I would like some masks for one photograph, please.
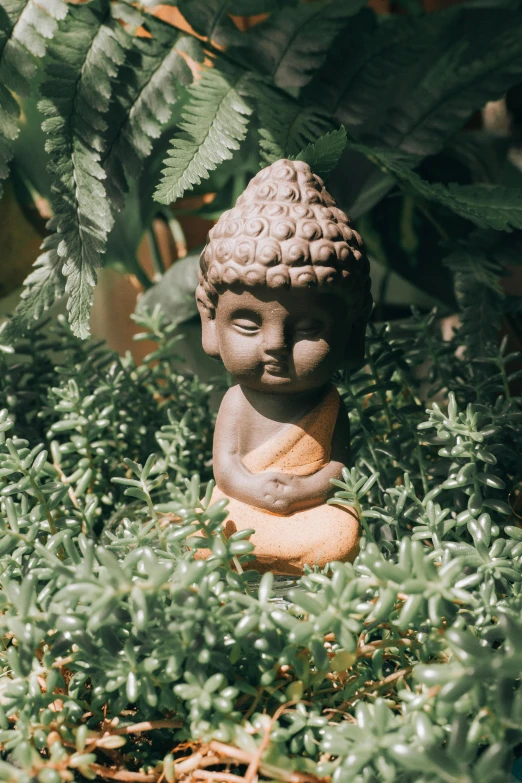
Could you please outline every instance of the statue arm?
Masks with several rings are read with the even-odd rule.
[[[244,465],[240,457],[237,433],[237,421],[241,405],[240,388],[236,386],[228,390],[221,404],[215,428],[213,460],[216,483],[223,493],[246,504],[284,516],[322,503],[335,492],[335,488],[330,482],[331,478],[342,478],[342,468],[349,463],[350,456],[349,439],[349,424],[346,410],[342,401],[332,437],[331,459],[327,466],[308,476],[299,476],[273,471],[269,471],[257,474],[251,473]]]
[[[243,483],[248,472],[241,461],[239,450],[238,427],[238,418],[241,400],[239,386],[234,386],[227,391],[220,405],[215,427],[213,445],[213,459],[214,477],[219,488],[225,493],[236,498],[238,487]]]
[[[276,513],[290,513],[287,509],[289,491],[292,477],[276,472],[254,474],[245,467],[241,459],[237,434],[242,400],[239,386],[235,386],[228,390],[220,406],[214,433],[213,460],[214,475],[217,485],[222,492],[230,497],[252,506]]]

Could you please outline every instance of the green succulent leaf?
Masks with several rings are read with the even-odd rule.
[[[61,773],[97,775],[102,761],[90,746],[109,752],[132,744],[132,759],[121,756],[120,771],[133,772],[138,751],[140,765],[174,779],[186,774],[187,738],[198,747],[217,741],[246,766],[253,758],[262,776],[273,780],[305,775],[340,783],[354,776],[380,781],[392,774],[405,783],[418,783],[420,773],[435,782],[470,778],[495,783],[507,780],[511,757],[521,741],[520,718],[522,536],[507,502],[519,472],[521,402],[504,385],[519,356],[493,341],[484,355],[471,352],[469,333],[461,326],[453,342],[439,334],[435,313],[414,313],[399,326],[369,325],[365,367],[336,380],[349,414],[352,463],[334,483],[335,500],[356,500],[364,535],[354,563],[311,564],[292,579],[250,571],[251,529],[226,535],[227,500],[212,502],[211,453],[214,417],[209,408],[210,387],[171,363],[179,336],[157,306],[152,312],[144,306],[134,317],[141,330],[137,338],[157,343],[141,366],[98,343],[77,341],[62,316],[34,329],[33,339],[16,340],[13,352],[0,352],[0,611],[6,644],[0,655],[3,670],[0,741],[13,744],[13,769],[4,761],[0,776],[22,780],[59,753]],[[481,252],[502,267],[519,256],[520,231],[500,236],[489,229],[474,231],[457,249]],[[493,291],[493,272],[476,270],[476,284]],[[472,276],[472,266],[459,255],[450,263]],[[420,373],[428,354],[434,362],[431,376]],[[190,748],[188,758],[197,770],[201,753]],[[28,738],[32,752],[14,753]],[[45,783],[59,781],[38,773]],[[108,709],[118,722],[107,723]],[[65,736],[54,729],[60,719]]]

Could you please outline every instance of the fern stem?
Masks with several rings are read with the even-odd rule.
[[[175,244],[178,259],[184,258],[187,254],[187,240],[181,224],[175,216],[171,214],[168,208],[161,211],[161,212],[158,216],[164,220],[168,226]]]
[[[151,288],[153,284],[146,273],[141,266],[137,258],[135,257],[129,256],[126,263],[129,269],[129,273],[134,275],[145,291]]]
[[[187,255],[187,241],[181,223],[176,218],[172,217],[167,221],[174,240],[178,257],[181,259]]]
[[[165,267],[154,227],[154,222],[152,222],[150,227],[146,231],[150,251],[153,265],[155,271],[154,280],[157,281],[162,277],[165,271]]]

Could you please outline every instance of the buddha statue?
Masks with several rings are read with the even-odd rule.
[[[339,479],[350,458],[348,413],[331,378],[338,365],[355,366],[363,362],[365,329],[371,306],[369,267],[361,238],[306,162],[281,159],[257,173],[232,209],[224,213],[210,232],[201,256],[197,303],[202,322],[202,345],[207,354],[221,360],[236,382],[223,397],[216,422],[213,457],[216,484],[212,501],[227,497],[229,518],[223,525],[226,536],[246,528],[253,530],[255,569],[283,574],[300,575],[305,564],[323,566],[331,560],[352,561],[358,552],[359,522],[355,509],[325,503],[335,490],[329,479]]]

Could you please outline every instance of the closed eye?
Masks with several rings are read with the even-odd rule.
[[[297,323],[295,327],[296,334],[299,334],[309,336],[316,334],[322,329],[323,324],[317,320],[311,319],[307,319]]]
[[[247,319],[235,319],[233,323],[234,327],[238,329],[239,331],[247,333],[253,333],[257,332],[260,328],[258,324],[251,320]]]

